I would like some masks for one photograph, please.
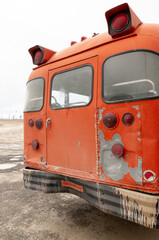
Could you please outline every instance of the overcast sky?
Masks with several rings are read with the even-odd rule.
[[[94,32],[99,33],[107,32],[107,24],[105,18],[105,11],[125,2],[120,0],[81,0],[79,1],[67,0],[1,0],[0,5],[0,43],[1,41],[0,50],[0,102],[0,114],[7,113],[15,111],[19,112],[23,110],[25,87],[26,82],[32,70],[33,66],[31,58],[28,52],[29,48],[37,44],[56,51],[59,51],[69,46],[71,41],[80,41],[81,36],[91,37]],[[142,0],[127,0],[127,2],[141,20],[146,23],[159,23],[159,16],[158,11],[159,1],[157,0],[146,1]]]

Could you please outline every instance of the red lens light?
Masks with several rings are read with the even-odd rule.
[[[32,143],[32,149],[34,150],[38,148],[39,146],[39,142],[35,140],[33,140]]]
[[[124,13],[119,13],[119,14],[115,16],[112,22],[112,26],[115,31],[121,31],[127,26],[128,22],[128,16]]]
[[[123,154],[124,150],[123,146],[119,144],[115,144],[112,148],[112,152],[115,157],[121,157]]]
[[[37,50],[36,52],[35,50],[34,57],[34,64],[38,64],[42,61],[43,57],[43,54],[41,50]]]
[[[149,182],[151,182],[155,180],[156,178],[156,176],[154,172],[150,170],[146,170],[143,174],[145,180]]]
[[[117,118],[116,114],[112,112],[109,112],[105,114],[103,118],[103,123],[105,127],[110,128],[115,128],[117,124]]]
[[[81,41],[83,41],[87,39],[87,37],[83,37],[85,36],[81,37]]]
[[[153,177],[153,173],[148,171],[145,173],[145,178],[148,179],[151,177]]]
[[[71,44],[71,46],[77,43],[76,41],[72,41]]]
[[[34,121],[31,119],[29,119],[28,123],[31,128],[34,126]]]
[[[124,113],[122,120],[125,125],[129,126],[133,124],[134,120],[134,116],[130,113],[126,113],[125,115]]]
[[[38,117],[35,121],[35,125],[37,129],[41,129],[42,127],[42,120],[39,118]]]

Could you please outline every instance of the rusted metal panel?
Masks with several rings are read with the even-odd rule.
[[[135,191],[128,190],[111,186],[105,184],[101,184],[64,176],[43,171],[26,168],[23,173],[24,177],[24,186],[29,189],[39,190],[48,193],[66,192],[74,194],[86,200],[92,205],[96,207],[104,212],[129,220],[150,228],[159,228],[159,211],[158,207],[159,201],[159,195],[152,195]]]

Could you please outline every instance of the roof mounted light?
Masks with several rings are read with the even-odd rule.
[[[33,47],[28,50],[32,58],[33,62],[33,64],[38,65],[40,65],[46,63],[56,52],[53,51],[49,49],[42,47],[38,45],[37,45]]]
[[[81,41],[83,41],[87,39],[87,37],[83,36],[81,37]]]
[[[110,35],[114,38],[120,36],[128,34],[136,30],[138,26],[142,24],[142,23],[140,20],[132,10],[127,3],[125,3],[123,4],[118,6],[112,9],[111,9],[105,13],[106,18],[108,25],[108,31]]]
[[[112,27],[114,30],[115,31],[121,31],[125,29],[129,21],[128,15],[124,13],[120,13],[116,15],[113,19],[112,23]]]
[[[71,44],[71,46],[77,43],[76,41],[72,41]]]

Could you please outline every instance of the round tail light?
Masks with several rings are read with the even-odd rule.
[[[116,127],[117,123],[117,118],[116,114],[112,112],[109,112],[105,114],[103,118],[103,123],[105,127],[111,129]]]
[[[43,59],[43,53],[40,49],[36,51],[35,50],[34,57],[34,62],[33,60],[34,64],[39,64]]]
[[[133,124],[134,120],[134,116],[130,113],[127,113],[123,115],[122,120],[125,125],[129,126]]]
[[[31,119],[29,119],[28,123],[31,128],[34,126],[34,121]]]
[[[115,144],[112,148],[112,152],[115,157],[122,157],[123,155],[124,150],[123,146],[119,144]]]
[[[120,13],[118,14],[114,17],[114,18],[112,22],[112,26],[115,31],[120,31],[124,30],[128,23],[128,16],[124,13]]]
[[[33,140],[32,143],[32,149],[34,150],[38,149],[39,145],[39,142],[35,140]]]
[[[38,117],[35,121],[35,125],[37,129],[41,129],[42,127],[42,120],[39,118]]]

